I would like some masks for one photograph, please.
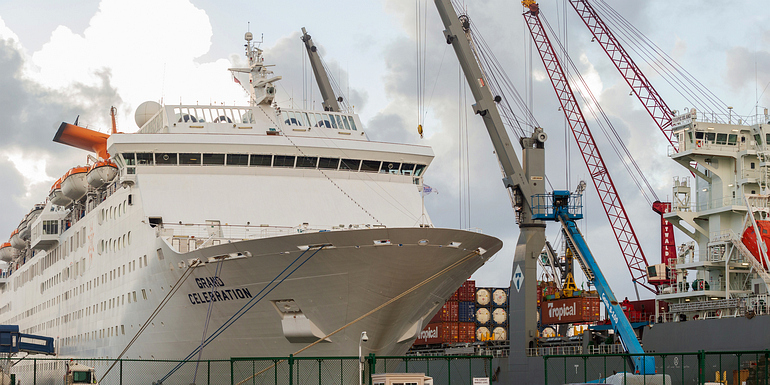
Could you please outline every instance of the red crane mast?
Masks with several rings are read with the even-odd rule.
[[[632,91],[643,105],[675,151],[678,151],[678,144],[672,129],[671,124],[673,114],[661,97],[615,36],[587,0],[568,0],[612,62],[631,88]],[[663,218],[663,214],[671,210],[671,204],[667,202],[655,202],[652,209],[661,215],[661,261],[669,267],[671,260],[676,258],[676,252],[673,229],[673,225]]]
[[[582,156],[586,164],[622,253],[634,282],[655,293],[657,289],[646,282],[647,272],[647,262],[636,235],[610,175],[570,86],[565,73],[539,18],[539,6],[533,1],[522,2],[531,9],[524,14],[526,22],[557,96]]]

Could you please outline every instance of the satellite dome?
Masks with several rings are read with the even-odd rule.
[[[152,101],[146,101],[138,106],[135,113],[135,121],[138,127],[142,127],[147,121],[159,111],[161,110],[161,106],[159,103]]]
[[[250,32],[246,32],[245,35],[245,40],[247,41],[251,41],[253,38],[253,34]]]

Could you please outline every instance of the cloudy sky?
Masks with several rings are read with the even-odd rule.
[[[86,163],[85,153],[50,141],[61,121],[73,122],[79,114],[81,124],[107,131],[110,105],[118,108],[118,130],[134,132],[133,110],[142,102],[244,104],[247,96],[232,80],[226,69],[243,61],[243,33],[249,28],[262,43],[267,61],[276,64],[275,73],[282,76],[278,99],[283,106],[320,105],[317,88],[311,82],[298,32],[306,26],[372,139],[431,145],[437,155],[425,181],[440,192],[425,199],[436,226],[474,228],[503,239],[506,245],[495,258],[473,276],[479,286],[508,286],[518,230],[489,140],[479,120],[468,111],[470,95],[462,102],[457,61],[451,48],[444,43],[439,19],[432,2],[421,0],[338,1],[320,6],[314,1],[275,2],[191,0],[89,0],[73,2],[64,7],[54,0],[37,0],[25,2],[0,1],[0,154],[0,234],[9,234],[33,204],[44,200],[53,181],[74,165]],[[628,1],[604,0],[737,113],[745,116],[770,105],[766,87],[770,81],[769,14],[755,2],[739,1],[727,7],[715,1]],[[464,2],[470,16],[520,93],[532,101],[531,109],[548,134],[547,169],[553,187],[573,189],[580,179],[589,181],[585,221],[580,225],[618,296],[632,296],[633,286],[586,170],[576,150],[536,52],[531,51],[521,7],[517,1],[485,0]],[[562,37],[572,58],[661,199],[670,198],[672,177],[688,175],[666,157],[666,142],[605,55],[564,0],[544,3],[542,12]],[[607,146],[601,147],[650,264],[659,262],[659,221]],[[417,57],[415,23],[417,3],[425,9],[425,139],[417,136]],[[643,64],[649,78],[672,109],[696,107]],[[460,116],[467,113],[467,138],[460,134]],[[460,144],[468,149],[468,162],[460,161]],[[468,180],[460,184],[462,165],[467,164]],[[553,223],[547,232],[553,241],[558,229]],[[600,147],[607,141],[595,130]],[[680,233],[677,242],[686,241]]]

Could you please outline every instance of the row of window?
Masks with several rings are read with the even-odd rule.
[[[281,114],[285,125],[293,126],[312,127],[323,127],[344,130],[357,130],[357,128],[353,116],[347,115],[339,115],[324,113],[303,112],[295,111],[283,111]]]
[[[734,134],[718,133],[697,131],[699,132],[695,132],[695,138],[700,141],[705,139],[706,142],[713,143],[720,145],[736,145],[738,135]],[[692,131],[688,132],[690,141],[692,142]],[[757,141],[761,144],[760,140]]]
[[[122,156],[127,166],[142,165],[157,165],[161,166],[176,165],[193,165],[271,167],[300,168],[356,171],[421,176],[427,166],[420,164],[383,161],[307,156],[281,155],[246,154],[194,153],[123,153]]]

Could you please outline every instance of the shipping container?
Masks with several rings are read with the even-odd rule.
[[[458,301],[475,301],[475,296],[476,290],[475,281],[471,280],[466,280],[463,284],[458,290]]]
[[[441,322],[458,322],[459,318],[458,309],[459,311],[459,306],[458,302],[454,301],[449,301],[444,304],[441,310]]]
[[[456,322],[444,322],[441,324],[442,328],[442,338],[444,343],[459,343],[459,324]]]
[[[476,307],[475,321],[480,325],[488,325],[491,321],[492,314],[491,313],[490,308],[482,307],[478,307],[477,309]]]
[[[443,306],[441,309],[440,307],[434,316],[433,316],[429,322],[429,324],[440,323],[441,321],[442,316],[442,312]]]
[[[414,345],[426,345],[439,344],[443,343],[442,324],[440,323],[431,323],[426,326],[418,335],[418,337],[414,343]]]
[[[474,342],[476,339],[475,335],[476,327],[475,323],[471,322],[459,322],[458,325],[458,342],[463,343],[467,343]]]
[[[542,322],[544,325],[557,324],[580,323],[598,321],[600,317],[600,302],[598,297],[577,297],[557,300],[545,301],[541,304]]]
[[[510,290],[509,286],[504,288],[496,288],[490,289],[492,299],[490,304],[495,307],[508,307]]]
[[[472,301],[459,301],[458,304],[458,318],[459,322],[475,322],[475,303]]]
[[[459,289],[460,291],[459,287],[455,292],[454,291],[448,300],[449,301],[454,301],[454,302],[458,301],[459,297]]]

